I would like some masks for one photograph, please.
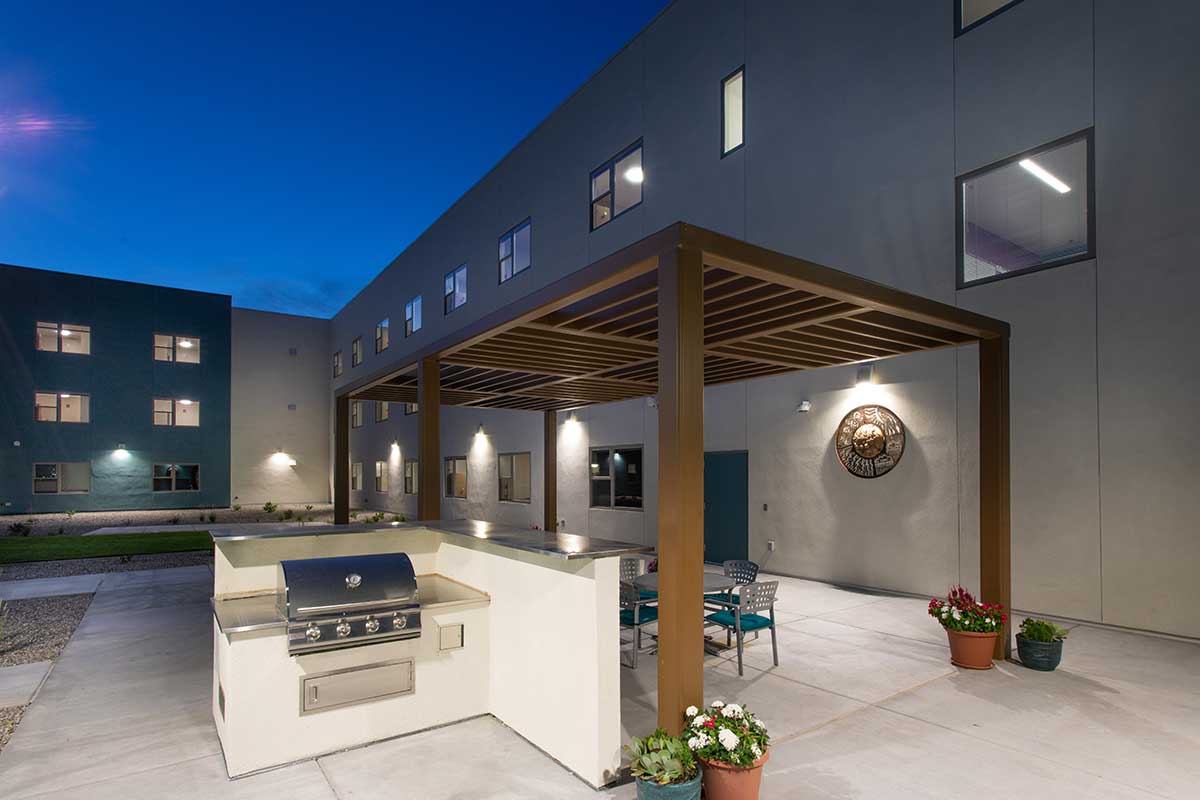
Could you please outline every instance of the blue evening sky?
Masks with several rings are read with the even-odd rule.
[[[0,262],[232,294],[235,305],[323,316],[330,316],[667,4],[667,0],[608,0],[601,6],[567,0],[408,2],[24,2],[0,0]]]

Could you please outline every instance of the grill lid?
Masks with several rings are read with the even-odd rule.
[[[280,561],[280,571],[286,614],[289,620],[347,613],[367,609],[383,609],[417,605],[417,587],[414,570],[409,556],[404,553],[395,553]]]

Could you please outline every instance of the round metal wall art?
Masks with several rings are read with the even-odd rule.
[[[853,475],[863,478],[875,478],[884,475],[896,466],[903,454],[905,445],[905,428],[900,419],[888,408],[878,405],[864,405],[851,410],[840,422],[835,438],[835,447],[840,463]]]

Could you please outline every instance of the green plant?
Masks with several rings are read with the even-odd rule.
[[[264,513],[269,515],[275,512],[278,506],[273,502],[269,501],[263,504],[262,509]]]
[[[235,512],[240,512],[240,511],[242,507],[240,503],[234,503],[232,506],[232,510]]]
[[[310,504],[309,505],[305,505],[305,510],[308,512],[312,512],[314,508],[314,506]]]
[[[295,516],[295,512],[291,509],[286,509],[282,514],[281,518],[284,520],[291,520]]]
[[[0,639],[2,639],[6,620],[9,612],[9,607],[6,601],[0,599]]]
[[[929,604],[928,611],[947,630],[980,633],[992,633],[1000,631],[1007,618],[1002,604],[985,604],[979,602],[961,586],[955,586],[951,590],[946,600],[932,599]]]
[[[211,512],[208,516],[208,521],[211,523],[215,523],[217,519],[216,514]]]
[[[1046,643],[1064,640],[1069,635],[1067,630],[1049,621],[1033,618],[1026,618],[1020,625],[1020,635],[1027,640]]]
[[[73,510],[69,510],[65,512],[65,513],[69,521],[77,512],[78,511]]]
[[[687,738],[687,745],[698,758],[724,763],[740,767],[750,766],[763,755],[769,745],[769,739],[766,726],[744,707],[734,703],[727,704],[715,700],[708,709],[700,710],[693,706],[685,710],[685,715],[688,719],[686,728],[682,736]]]
[[[385,516],[385,512],[376,512],[370,516],[369,521],[372,523],[378,523],[382,521]]]
[[[16,536],[29,536],[32,532],[32,527],[26,523],[17,522],[9,524],[8,529],[10,534]]]
[[[359,512],[355,511],[351,512],[350,511],[349,518],[352,519],[357,519],[359,515]]]
[[[662,785],[684,783],[694,778],[697,773],[697,765],[693,753],[681,739],[671,736],[661,728],[645,738],[634,737],[629,745],[624,748],[631,758],[630,771],[633,776],[641,780]]]
[[[198,521],[202,523],[205,521],[206,515],[202,512],[198,517]]]
[[[181,521],[181,517],[178,515],[174,515],[170,520],[170,524],[177,525]]]
[[[399,523],[404,521],[404,519],[402,515],[393,515],[392,522]]]

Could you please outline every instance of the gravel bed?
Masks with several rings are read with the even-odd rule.
[[[13,706],[15,707],[0,708],[0,750],[1,752],[11,737],[25,710],[26,706]]]
[[[59,535],[79,535],[104,527],[119,527],[153,525],[162,525],[165,530],[175,526],[182,530],[204,530],[207,525],[264,522],[279,522],[283,511],[293,511],[293,517],[312,516],[314,522],[332,522],[332,504],[280,504],[273,514],[263,513],[262,504],[241,507],[237,512],[231,508],[92,512],[41,514],[7,514],[0,517],[0,537],[9,535],[9,525],[31,522],[34,536]],[[210,515],[215,517],[215,522],[209,522]]]
[[[7,603],[8,613],[0,639],[0,667],[12,666],[56,659],[83,617],[93,598],[92,593],[16,600]]]
[[[31,562],[0,565],[0,581],[62,577],[78,575],[158,569],[212,564],[212,553],[207,551],[201,551],[62,560],[56,561]]]

